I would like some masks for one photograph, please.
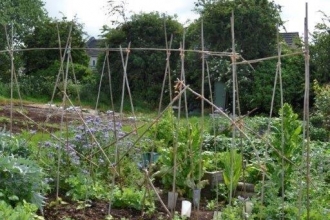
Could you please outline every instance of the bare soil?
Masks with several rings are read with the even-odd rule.
[[[37,104],[26,104],[21,106],[13,105],[15,106],[7,105],[0,105],[0,128],[4,128],[8,131],[12,131],[12,133],[18,133],[24,130],[43,130],[49,132],[57,131],[62,120],[63,122],[74,120],[80,118],[76,111],[64,111],[57,107],[53,106]]]
[[[109,203],[102,201],[93,201],[83,208],[82,204],[71,202],[64,204],[56,206],[46,206],[44,212],[45,219],[50,220],[68,219],[83,220],[100,220],[105,219],[108,215]],[[124,218],[132,220],[156,220],[163,219],[170,220],[170,217],[162,207],[159,201],[156,201],[156,210],[153,214],[148,214],[143,212],[132,209],[124,209],[112,208],[110,214],[113,219],[119,220]],[[205,204],[201,204],[200,211],[192,210],[190,220],[209,220],[213,219],[213,211],[209,211],[205,210]],[[181,208],[181,203],[182,199],[178,199],[176,210],[177,213],[180,214]],[[164,203],[167,204],[166,198],[162,195]]]

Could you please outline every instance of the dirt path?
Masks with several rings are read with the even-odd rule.
[[[0,128],[8,131],[12,130],[13,133],[17,133],[26,130],[45,130],[51,132],[58,130],[62,120],[64,122],[75,120],[80,120],[79,114],[83,114],[84,116],[89,115],[98,114],[93,110],[82,109],[70,107],[65,110],[61,108],[54,105],[30,104],[25,105],[21,106],[14,105],[12,109],[10,105],[0,105]]]

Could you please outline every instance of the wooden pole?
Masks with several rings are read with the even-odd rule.
[[[309,72],[310,67],[309,63],[310,61],[308,35],[308,4],[306,1],[305,10],[305,22],[304,35],[305,57],[305,87],[304,108],[304,119],[305,125],[304,123],[305,131],[305,137],[306,141],[304,142],[306,146],[305,148],[306,150],[306,188],[307,186],[306,192],[306,196],[307,202],[306,200],[307,219],[310,219],[310,146],[309,141],[310,143],[309,136],[309,101],[310,79],[310,70]]]
[[[232,83],[233,88],[232,91],[233,95],[232,106],[233,104],[232,111],[232,120],[235,121],[236,119],[236,82],[235,84],[237,71],[236,68],[236,58],[235,41],[234,22],[234,13],[232,10],[231,22],[231,26],[232,44],[232,60],[231,58],[232,64],[232,75],[233,85]],[[229,198],[229,202],[230,206],[232,204],[233,190],[233,171],[234,173],[233,166],[233,157],[235,145],[236,129],[237,128],[234,128],[232,134],[232,141],[230,151],[230,166],[231,164],[230,173],[230,181]]]

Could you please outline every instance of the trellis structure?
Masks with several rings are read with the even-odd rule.
[[[113,95],[111,89],[111,73],[110,68],[111,64],[108,57],[109,52],[116,52],[120,53],[123,67],[123,78],[120,117],[118,120],[123,120],[123,104],[126,89],[129,96],[133,116],[135,119],[135,112],[128,79],[127,74],[127,66],[130,53],[136,51],[163,51],[166,55],[166,65],[160,98],[158,116],[148,125],[144,133],[137,134],[138,128],[135,123],[133,131],[121,138],[115,133],[115,141],[111,144],[116,147],[116,160],[108,162],[114,166],[110,169],[120,169],[120,164],[122,160],[119,154],[119,150],[116,143],[129,135],[136,135],[136,140],[128,150],[132,149],[153,125],[157,123],[167,109],[171,108],[175,102],[178,102],[178,118],[181,119],[181,105],[184,105],[184,112],[187,119],[188,113],[186,93],[190,92],[201,99],[201,121],[202,131],[204,128],[204,107],[205,103],[211,105],[213,110],[216,110],[234,126],[232,137],[232,143],[228,150],[231,152],[231,166],[233,163],[233,152],[237,147],[235,141],[238,138],[245,138],[250,139],[239,122],[242,117],[240,112],[238,86],[236,69],[238,65],[248,65],[270,59],[278,59],[277,68],[274,83],[274,89],[270,117],[272,114],[273,105],[275,94],[278,79],[281,93],[281,105],[283,108],[283,103],[281,67],[281,58],[283,57],[304,54],[305,58],[305,80],[304,121],[303,144],[304,148],[302,154],[305,159],[305,164],[306,176],[301,176],[301,183],[305,178],[306,184],[306,199],[307,217],[309,220],[310,212],[310,158],[309,135],[309,57],[308,32],[308,23],[307,2],[306,5],[305,30],[304,39],[304,51],[283,55],[281,53],[281,46],[278,42],[278,55],[254,60],[244,60],[235,50],[234,13],[231,18],[232,46],[232,52],[205,51],[204,40],[203,25],[201,28],[201,50],[189,50],[185,49],[185,41],[184,36],[179,49],[171,49],[173,35],[168,43],[167,38],[166,27],[165,26],[166,46],[164,49],[154,48],[132,48],[130,44],[125,48],[89,48],[87,49],[94,50],[104,51],[105,54],[99,87],[100,92],[104,74],[108,74],[110,90],[109,93],[111,106],[114,110]],[[208,64],[204,55],[213,56],[221,56],[230,57],[232,69],[233,92],[232,90],[233,100],[232,117],[214,104],[211,96],[211,101],[204,96],[204,80],[209,73]],[[54,89],[52,98],[49,103],[52,104],[60,78],[62,77],[64,85],[63,89],[61,130],[65,128],[65,108],[69,106],[73,106],[72,102],[67,94],[67,83],[69,71],[69,63],[73,62],[71,55],[71,50],[86,50],[87,48],[71,48],[70,43],[71,29],[68,34],[68,38],[64,52],[61,56],[61,66],[58,72],[57,79],[54,83]],[[198,53],[202,54],[202,70],[201,75],[202,81],[200,94],[185,84],[185,70],[184,65],[185,53]],[[14,53],[19,51],[34,50],[57,50],[62,51],[62,48],[40,48],[14,49],[8,33],[6,33],[8,46],[8,50],[0,51],[0,53],[9,53],[11,60],[11,100],[13,99],[14,84],[18,84],[14,63]],[[172,90],[170,63],[169,59],[172,53],[180,53],[181,65],[181,77],[175,82],[176,94]],[[145,170],[146,182],[155,192],[162,205],[169,215],[173,215],[173,209],[169,210],[159,196],[151,180],[147,169]],[[282,193],[282,201],[285,197],[284,186],[285,175],[284,168],[284,137],[282,134],[282,152],[280,152],[282,159],[282,170],[281,175]],[[176,144],[174,144],[173,183],[172,193],[176,193],[176,168],[178,165],[176,159]],[[166,86],[166,81],[168,81],[168,88],[170,92],[170,101],[164,109],[162,109],[163,94]],[[107,158],[108,158],[104,148],[110,146],[100,146],[96,137],[89,131],[100,152]],[[265,171],[262,160],[259,156],[256,149],[254,149],[260,168],[263,172],[263,184],[265,180]],[[59,150],[58,155],[58,174],[56,178],[57,182],[56,196],[59,197],[59,173],[61,152]],[[89,129],[85,121],[83,113],[79,110],[74,110],[88,130]],[[299,212],[302,213],[302,207],[303,189],[301,188],[299,200]],[[10,131],[12,131],[13,115],[13,101],[11,101],[11,113],[10,116],[11,122]],[[233,187],[231,183],[229,199],[229,204],[232,204],[233,192]],[[262,185],[261,192],[261,201],[263,201],[264,193],[264,185]],[[199,164],[199,173],[201,174],[202,166],[201,158]],[[98,110],[99,100],[99,95],[98,95],[95,109]],[[210,92],[212,95],[212,89],[211,82],[208,81]],[[201,154],[202,150],[202,143],[201,145],[197,153]],[[114,126],[117,120],[113,111]],[[66,53],[68,54],[66,64],[64,67]],[[284,219],[285,214],[281,212],[281,219]],[[116,184],[114,174],[112,185]],[[233,167],[231,170],[231,179],[233,176]],[[109,215],[111,212],[111,202],[109,208]],[[201,180],[203,176],[199,175],[198,179]],[[60,141],[61,137],[55,137]]]

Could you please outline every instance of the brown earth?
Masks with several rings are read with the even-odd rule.
[[[80,118],[76,111],[63,111],[59,108],[53,106],[38,104],[27,104],[19,106],[15,105],[12,107],[8,104],[0,106],[0,128],[4,129],[7,131],[12,131],[12,133],[18,133],[24,130],[34,130],[52,132],[58,130],[62,120],[64,122]]]
[[[83,208],[84,206],[83,204],[75,203],[70,203],[54,206],[46,206],[44,212],[45,219],[50,220],[70,219],[81,220],[100,220],[105,219],[108,215],[109,203],[102,201],[93,201]],[[161,205],[159,201],[156,201],[156,208],[155,213],[149,214],[139,211],[132,209],[122,209],[112,208],[110,213],[113,219],[119,220],[124,218],[132,220],[155,220],[164,219],[169,220],[171,219],[165,210]],[[214,212],[205,210],[205,204],[201,204],[201,207],[199,211],[196,210],[192,210],[190,220],[209,220],[213,219]],[[181,203],[182,199],[178,199],[176,211],[179,215],[181,211]],[[165,204],[167,204],[166,198],[162,198]]]

